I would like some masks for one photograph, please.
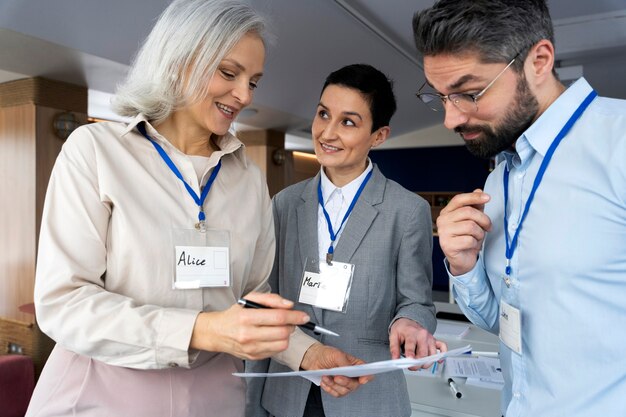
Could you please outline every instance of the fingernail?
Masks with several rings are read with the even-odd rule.
[[[305,323],[309,322],[310,320],[310,316],[306,315],[305,316],[302,322]]]
[[[291,305],[292,303],[291,301],[284,299],[281,300],[281,301],[283,305]]]
[[[484,202],[485,201],[489,200],[490,196],[487,194],[482,194],[481,198]]]

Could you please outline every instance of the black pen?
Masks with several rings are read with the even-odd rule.
[[[448,384],[452,392],[455,396],[457,398],[462,398],[462,393],[459,391],[457,386],[455,382],[452,378],[448,378]]]
[[[339,334],[324,328],[310,321],[306,323],[299,326],[313,331],[318,334],[323,334],[335,336],[339,336]],[[246,299],[240,298],[237,303],[241,305],[245,308],[266,309],[271,308],[252,301]]]

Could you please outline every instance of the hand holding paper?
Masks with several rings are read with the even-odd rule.
[[[457,356],[469,351],[471,351],[471,345],[460,348],[417,359],[405,358],[382,361],[359,365],[338,367],[327,369],[307,371],[280,372],[278,373],[233,373],[233,375],[241,377],[274,377],[301,376],[306,378],[319,385],[322,377],[327,375],[334,376],[358,377],[372,375],[401,369],[405,369],[416,366],[420,366],[438,361],[449,356]]]
[[[345,367],[364,364],[364,361],[346,353],[334,347],[316,343],[307,350],[301,364],[301,368],[307,370],[322,370],[330,368]],[[340,397],[346,395],[360,387],[360,386],[369,382],[374,377],[370,376],[349,377],[341,375],[323,376],[320,383],[320,379],[313,380],[316,384],[320,385],[323,390],[334,397]]]

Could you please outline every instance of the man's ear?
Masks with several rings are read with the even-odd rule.
[[[371,148],[374,148],[384,143],[387,139],[389,135],[391,130],[389,126],[385,126],[380,128],[375,132],[372,134],[376,135],[376,136],[373,143],[372,144]]]
[[[551,41],[544,39],[534,45],[529,52],[526,60],[527,74],[537,81],[535,82],[540,84],[551,78],[555,60],[555,55],[554,46]]]

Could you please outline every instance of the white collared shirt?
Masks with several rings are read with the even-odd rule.
[[[358,177],[341,188],[335,186],[327,176],[322,166],[320,174],[322,193],[325,208],[328,213],[332,223],[333,231],[338,235],[334,243],[335,250],[340,238],[341,234],[346,225],[337,233],[343,219],[350,205],[363,181],[369,172],[373,169],[373,164],[368,157],[368,165],[364,172]],[[318,247],[320,260],[325,258],[331,243],[331,239],[326,219],[323,212],[322,206],[318,204]]]

